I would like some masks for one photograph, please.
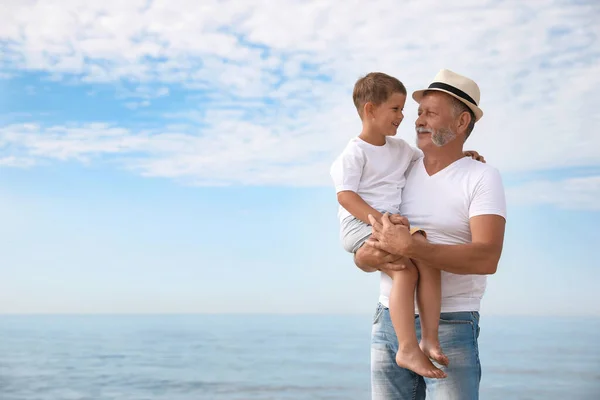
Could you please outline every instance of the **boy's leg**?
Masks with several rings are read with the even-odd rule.
[[[409,370],[398,367],[395,360],[398,344],[391,321],[389,310],[382,305],[378,304],[373,320],[371,346],[371,400],[425,400],[425,383],[422,377]]]
[[[405,269],[398,271],[390,271],[388,273],[392,279],[392,286],[389,299],[389,310],[392,324],[398,340],[398,350],[396,356],[396,361],[399,366],[411,370],[424,377],[437,378],[445,378],[445,373],[433,365],[429,359],[423,352],[419,346],[415,330],[414,319],[414,297],[416,285],[419,278],[417,269],[410,259],[402,258],[396,263],[404,263]]]
[[[430,358],[442,365],[448,365],[448,359],[443,353],[439,343],[438,334],[439,320],[441,308],[441,271],[419,262],[415,262],[419,272],[419,279],[417,289],[417,301],[421,324],[421,336],[420,346],[424,353]],[[422,234],[417,233],[413,236],[415,240],[427,240]]]
[[[403,264],[406,268],[400,271],[392,271],[388,273],[392,279],[392,286],[389,301],[391,319],[397,336],[399,340],[398,351],[396,357],[396,361],[399,366],[409,369],[424,377],[439,378],[444,378],[445,374],[433,364],[421,350],[416,335],[414,325],[414,296],[418,278],[418,271],[410,259],[403,257],[394,263]],[[345,250],[352,252],[356,252],[372,234],[372,227],[355,218],[346,218],[342,224],[342,236]]]
[[[358,219],[353,217],[348,217],[341,222],[340,233],[343,249],[350,253],[355,253],[366,241],[372,235],[372,227]]]
[[[439,335],[441,345],[450,361],[449,366],[443,369],[449,376],[445,379],[425,379],[427,390],[427,400],[478,400],[481,375],[481,367],[478,348],[479,324],[479,314],[475,312],[454,312],[452,313],[442,313],[440,318]]]

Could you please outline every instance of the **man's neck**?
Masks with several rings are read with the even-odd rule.
[[[464,157],[462,148],[450,149],[436,148],[434,149],[429,149],[428,151],[424,151],[424,157],[423,161],[426,170],[429,175],[432,175],[439,172],[453,163],[458,160]]]

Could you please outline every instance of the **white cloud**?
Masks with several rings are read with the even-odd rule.
[[[481,85],[484,114],[467,146],[481,151],[491,163],[508,173],[600,164],[600,136],[593,130],[600,125],[600,76],[597,72],[600,59],[600,7],[596,4],[538,1],[533,5],[515,0],[482,5],[479,1],[463,2],[461,7],[432,0],[415,2],[375,1],[367,3],[324,1],[202,1],[182,0],[126,1],[45,0],[28,2],[12,0],[0,4],[0,66],[9,74],[40,70],[54,77],[116,86],[118,99],[140,98],[125,105],[136,110],[157,97],[168,96],[176,87],[198,97],[198,108],[170,112],[151,132],[114,126],[92,126],[80,121],[52,127],[38,122],[35,127],[14,125],[2,127],[3,140],[9,137],[12,145],[0,150],[7,157],[25,154],[29,157],[92,160],[118,156],[123,165],[144,175],[173,177],[196,183],[289,184],[317,185],[329,184],[328,165],[347,140],[361,128],[351,101],[352,85],[358,76],[372,70],[385,71],[402,79],[410,91],[425,86],[440,68],[449,68],[472,77]],[[416,105],[409,99],[400,135],[412,142]],[[186,128],[179,131],[167,126],[183,122]],[[121,129],[119,139],[106,132]],[[122,81],[134,89],[123,89]]]
[[[296,146],[294,139],[286,136],[273,137],[267,129],[248,124],[227,121],[214,116],[220,122],[198,136],[189,125],[172,126],[166,131],[147,130],[135,131],[101,123],[89,124],[78,126],[43,126],[31,124],[14,124],[0,129],[0,155],[8,149],[17,156],[6,156],[0,165],[14,165],[20,160],[75,160],[86,163],[104,159],[119,162],[123,167],[134,170],[145,176],[156,176],[180,179],[190,184],[207,185],[235,183],[266,184],[312,185],[328,166],[323,161],[309,158],[311,152]],[[221,131],[231,132],[222,136]]]
[[[517,187],[511,188],[507,191],[507,197],[510,204],[520,205],[545,204],[555,206],[564,209],[575,209],[595,211],[600,211],[600,176],[589,176],[553,181],[544,180],[529,182]]]
[[[30,158],[20,158],[13,156],[8,156],[6,157],[0,157],[0,167],[5,166],[21,168],[26,168],[35,165],[35,161]]]

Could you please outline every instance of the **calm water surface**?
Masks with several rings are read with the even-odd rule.
[[[293,399],[297,400],[336,399],[369,399],[369,352],[370,316],[200,316],[0,316],[0,399],[5,400],[134,400],[174,400]],[[481,322],[480,350],[483,367],[481,396],[482,400],[536,399],[553,400],[600,399],[600,320],[490,317],[483,315]]]

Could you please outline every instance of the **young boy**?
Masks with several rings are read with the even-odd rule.
[[[403,109],[406,99],[406,88],[398,79],[382,73],[370,73],[356,82],[353,93],[353,100],[362,121],[362,131],[358,137],[352,139],[330,168],[340,206],[338,215],[340,220],[342,241],[345,250],[354,254],[372,233],[368,218],[369,213],[380,222],[382,213],[399,214],[405,180],[405,174],[411,163],[421,158],[421,153],[399,138],[393,138],[403,118]],[[399,366],[411,370],[424,377],[445,378],[446,374],[431,362],[430,358],[443,365],[448,365],[448,360],[441,350],[438,338],[439,315],[441,308],[441,284],[440,271],[420,263],[416,265],[409,259],[402,257],[394,262],[406,265],[405,270],[389,272],[393,282],[389,302],[390,315],[399,344],[396,361]],[[416,287],[422,331],[422,340],[418,344],[414,324],[414,297]],[[425,240],[424,232],[412,228],[410,232]]]

